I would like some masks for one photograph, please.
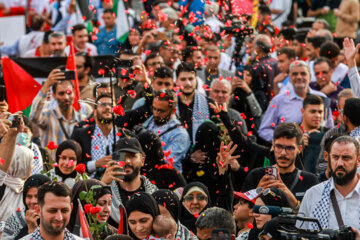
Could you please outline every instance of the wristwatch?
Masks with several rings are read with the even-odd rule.
[[[298,199],[296,206],[292,208],[294,209],[292,210],[299,210],[301,203]]]

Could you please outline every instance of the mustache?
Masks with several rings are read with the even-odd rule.
[[[290,160],[290,159],[284,156],[281,156],[277,158],[280,160]]]
[[[344,167],[340,166],[341,167],[337,167],[335,170],[335,172],[339,170],[341,170],[345,172],[346,174],[346,171]]]

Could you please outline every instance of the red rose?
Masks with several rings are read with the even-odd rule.
[[[58,148],[58,145],[55,144],[54,141],[50,141],[47,145],[46,147],[50,150],[54,150]]]
[[[100,212],[101,210],[101,208],[99,207],[91,207],[90,212],[90,213],[94,215]]]
[[[84,209],[86,213],[90,213],[92,206],[91,204],[85,204],[84,207]]]
[[[125,114],[123,107],[121,105],[117,105],[113,108],[113,112],[118,115],[122,116],[126,115]]]
[[[78,164],[75,169],[79,174],[83,174],[84,173],[86,169],[86,165],[84,164]]]

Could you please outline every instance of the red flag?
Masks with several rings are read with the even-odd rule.
[[[41,86],[33,77],[17,64],[13,61],[7,57],[3,57],[2,60],[3,72],[4,76],[5,88],[10,112],[13,113],[24,110],[31,105],[33,100],[38,93],[41,88]]]
[[[119,204],[120,219],[118,227],[118,232],[116,233],[120,234],[124,234],[126,235],[128,234],[127,221],[127,216],[125,208],[122,204],[120,206]]]
[[[80,109],[80,105],[78,101],[80,100],[80,93],[78,80],[78,76],[76,67],[75,56],[75,51],[74,47],[73,42],[70,42],[70,50],[69,55],[67,59],[66,68],[68,70],[74,71],[75,73],[75,79],[73,80],[74,88],[74,96],[75,94],[73,106],[76,111],[79,111]]]
[[[85,213],[82,207],[82,205],[79,199],[78,198],[78,202],[79,206],[78,211],[80,223],[81,229],[80,228],[80,233],[81,237],[88,240],[90,239],[92,240],[93,238],[91,233],[90,232],[88,223],[85,217]]]

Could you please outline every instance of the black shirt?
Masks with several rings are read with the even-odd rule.
[[[141,178],[141,184],[139,188],[134,191],[132,191],[130,192],[123,189],[122,188],[119,184],[120,183],[116,183],[118,184],[118,187],[121,199],[123,205],[125,206],[127,202],[132,195],[137,192],[145,192],[145,189],[144,184]]]
[[[186,128],[189,134],[190,138],[191,141],[192,139],[192,121],[193,111],[194,101],[188,105],[185,104],[181,102],[180,98],[178,98],[178,103],[180,116],[180,121],[183,127],[184,126]]]
[[[311,187],[318,184],[318,178],[313,174],[305,171],[301,171],[298,181],[292,191],[292,192],[299,201],[301,201],[306,191]],[[265,167],[256,168],[251,171],[246,178],[244,183],[242,187],[242,193],[256,188],[261,179],[265,174]],[[299,170],[296,168],[293,172],[284,174],[280,174],[281,179],[288,188],[292,185],[296,178]]]
[[[323,6],[328,6],[331,8],[329,9],[334,9],[339,7],[341,0],[315,0],[317,1],[312,1],[311,9],[314,10],[315,10],[325,7]]]

